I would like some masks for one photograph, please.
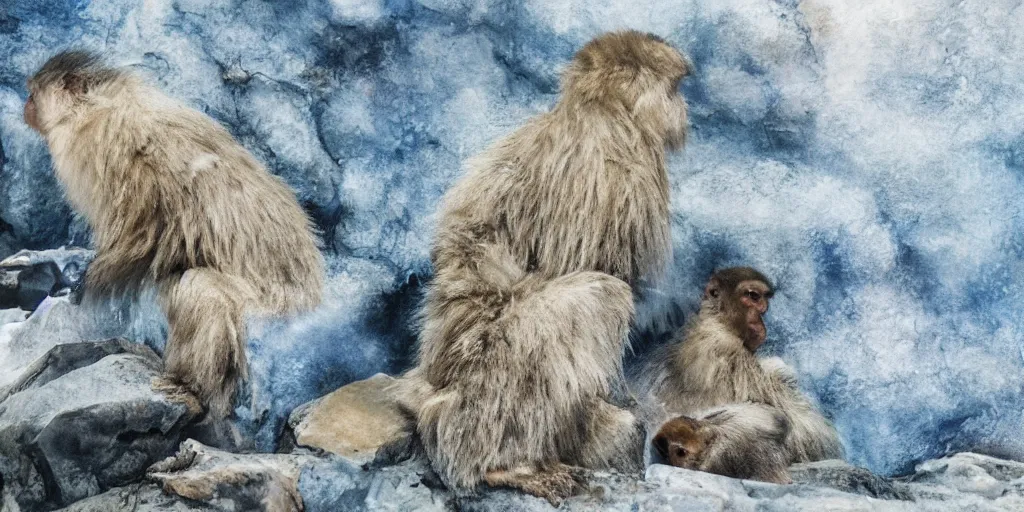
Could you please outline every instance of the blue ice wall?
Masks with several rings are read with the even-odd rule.
[[[333,274],[325,308],[292,325],[257,331],[252,346],[261,443],[272,443],[277,420],[288,409],[354,378],[402,368],[408,362],[409,318],[421,280],[429,277],[427,254],[436,199],[459,173],[460,161],[553,103],[559,69],[580,45],[603,30],[628,27],[656,32],[690,54],[697,70],[684,87],[692,109],[692,137],[685,153],[671,160],[675,253],[672,271],[658,289],[647,290],[641,321],[652,334],[678,324],[692,311],[704,281],[714,267],[736,264],[756,265],[776,280],[780,290],[769,314],[770,349],[796,367],[805,388],[837,423],[851,460],[886,474],[906,471],[918,460],[965,448],[1024,459],[1024,262],[1024,35],[1024,8],[1015,2],[787,0],[656,0],[487,2],[470,0],[174,1],[1,0],[0,13],[0,253],[88,240],[62,200],[43,145],[20,121],[25,76],[56,50],[75,44],[107,51],[115,61],[140,67],[163,87],[220,120],[268,166],[294,186],[325,234]]]

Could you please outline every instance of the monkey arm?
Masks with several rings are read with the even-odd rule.
[[[794,372],[779,357],[762,358],[758,362],[763,376],[763,386],[762,391],[769,402],[783,411],[790,422],[791,430],[786,444],[791,453],[791,458],[794,462],[811,461],[842,457],[842,446],[834,427],[814,406],[808,398],[801,392]]]
[[[153,171],[141,162],[136,162],[135,168],[128,171],[103,206],[103,213],[96,225],[96,257],[87,270],[86,287],[97,293],[104,294],[137,288],[146,277],[153,277],[151,267],[165,224],[162,217],[161,197],[152,178]]]

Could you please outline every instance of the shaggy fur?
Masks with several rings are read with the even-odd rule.
[[[777,483],[790,483],[785,441],[790,431],[790,426],[785,415],[778,409],[760,404],[746,403],[737,403],[713,409],[700,414],[695,418],[681,416],[664,423],[654,437],[652,443],[661,461],[675,466],[737,478],[752,479]]]
[[[675,342],[649,355],[635,378],[631,378],[634,391],[647,394],[647,421],[657,422],[668,415],[680,414],[690,416],[712,407],[748,401],[777,407],[785,414],[791,428],[786,444],[792,463],[842,457],[842,447],[835,430],[800,391],[793,373],[778,357],[759,359],[745,344],[742,333],[730,314],[737,307],[728,305],[732,298],[729,293],[724,293],[719,300],[706,294],[697,318],[679,334]],[[726,291],[735,291],[732,286],[750,279],[727,280]],[[762,277],[762,281],[770,287],[766,279]]]
[[[660,270],[670,249],[666,149],[682,145],[686,128],[686,104],[676,89],[688,66],[678,52],[652,36],[632,31],[607,34],[585,45],[563,76],[563,96],[551,112],[536,118],[470,162],[467,174],[444,197],[432,253],[435,275],[426,297],[417,366],[399,384],[406,405],[415,416],[425,449],[443,482],[457,489],[473,489],[480,481],[512,486],[557,501],[573,488],[563,465],[639,469],[644,435],[632,413],[608,403],[611,388],[622,381],[621,360],[634,307],[630,285]]]
[[[98,294],[135,290],[146,284],[157,284],[171,330],[165,354],[168,377],[193,391],[220,416],[228,414],[238,378],[246,378],[244,315],[248,312],[288,314],[312,308],[321,301],[323,264],[312,225],[298,204],[293,192],[279,179],[268,172],[216,122],[200,112],[176,102],[128,70],[108,67],[97,55],[75,51],[55,55],[27,82],[31,95],[26,105],[26,121],[41,133],[49,145],[57,175],[72,206],[86,218],[93,230],[97,256],[87,271],[87,289]]]

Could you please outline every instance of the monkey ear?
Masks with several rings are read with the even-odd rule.
[[[661,457],[663,457],[666,461],[668,458],[668,440],[666,436],[659,434],[652,441],[655,448]]]
[[[63,84],[65,90],[73,95],[81,95],[88,92],[88,85],[86,80],[80,75],[69,73],[64,77]]]
[[[712,278],[706,286],[704,293],[704,300],[713,299],[717,299],[720,294],[720,286],[716,278]]]

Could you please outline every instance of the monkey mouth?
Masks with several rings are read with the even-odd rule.
[[[748,336],[745,344],[749,350],[754,351],[762,345],[766,339],[766,328],[762,322],[753,322],[748,325]]]

